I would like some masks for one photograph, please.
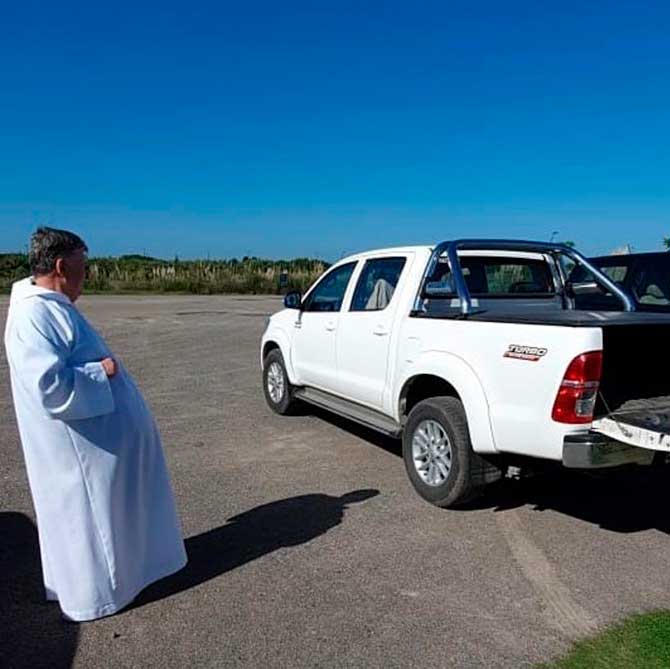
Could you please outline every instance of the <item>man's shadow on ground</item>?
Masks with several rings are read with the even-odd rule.
[[[58,604],[45,602],[37,531],[31,519],[24,514],[12,512],[0,512],[0,667],[70,667],[78,645],[79,626],[63,621]]]
[[[229,519],[225,525],[185,540],[188,557],[188,565],[179,572],[148,587],[129,608],[134,608],[163,599],[187,590],[279,549],[304,544],[327,532],[342,522],[346,509],[351,505],[365,501],[379,494],[379,490],[365,489],[344,494],[340,497],[323,494],[308,494],[276,501],[252,509]]]
[[[308,494],[276,501],[257,507],[231,518],[225,525],[185,540],[189,563],[182,571],[147,587],[129,608],[135,608],[187,590],[279,549],[307,543],[340,524],[348,507],[379,495],[379,490],[365,489],[351,492],[340,497],[323,494]],[[46,603],[43,585],[37,531],[29,517],[19,513],[0,513],[0,667],[71,667],[78,645],[79,625],[63,621],[57,602]]]

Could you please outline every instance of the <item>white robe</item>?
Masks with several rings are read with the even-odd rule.
[[[47,599],[57,600],[65,616],[76,621],[90,620],[115,613],[129,604],[146,585],[177,571],[186,564],[186,554],[157,427],[133,379],[119,362],[117,375],[108,379],[99,361],[112,355],[106,344],[65,295],[35,286],[30,278],[14,283],[5,335],[15,408],[36,515]]]

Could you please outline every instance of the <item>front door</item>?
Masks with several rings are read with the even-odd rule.
[[[334,392],[337,377],[336,340],[340,313],[350,279],[356,266],[356,261],[336,267],[327,274],[323,278],[306,297],[301,310],[296,316],[292,355],[292,359],[300,384]]]

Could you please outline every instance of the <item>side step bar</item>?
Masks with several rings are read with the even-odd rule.
[[[391,418],[377,411],[350,401],[313,388],[304,387],[299,389],[295,393],[295,397],[305,402],[341,416],[384,434],[398,438],[402,432],[402,426]]]

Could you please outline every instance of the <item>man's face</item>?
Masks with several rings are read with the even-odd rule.
[[[57,261],[57,272],[61,280],[62,292],[67,295],[72,302],[75,302],[82,293],[86,271],[87,253],[82,249],[78,249],[68,256]]]

